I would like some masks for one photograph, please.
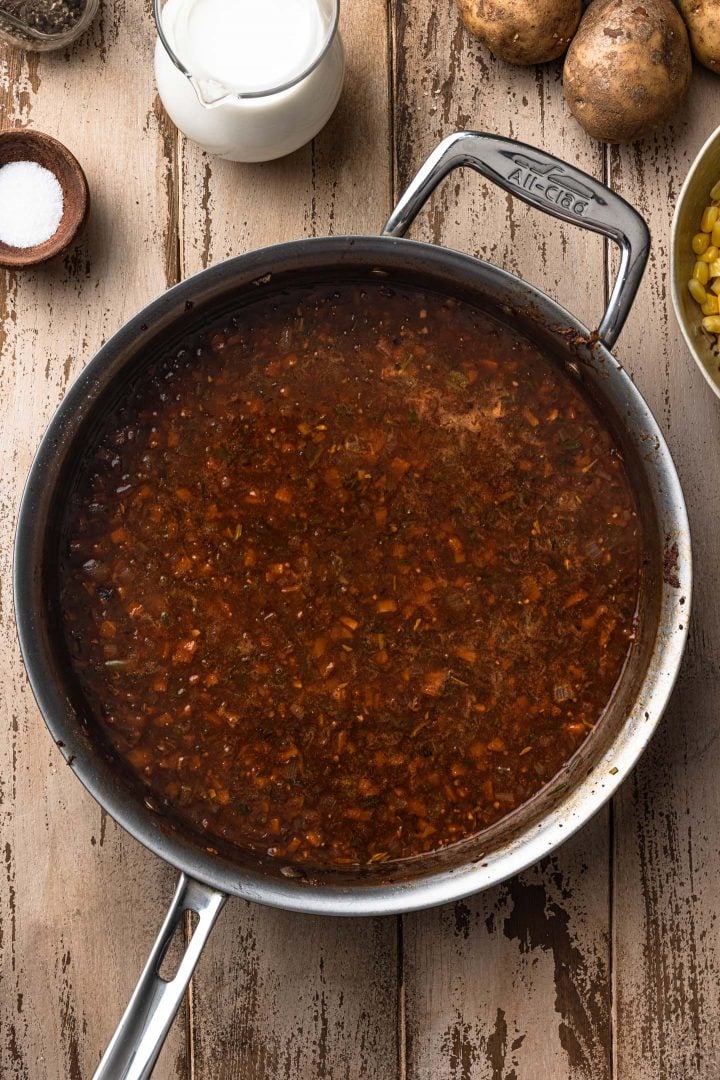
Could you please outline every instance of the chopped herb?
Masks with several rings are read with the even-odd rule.
[[[458,392],[464,391],[467,387],[467,377],[463,372],[456,370],[452,370],[446,375],[445,384],[447,389]]]

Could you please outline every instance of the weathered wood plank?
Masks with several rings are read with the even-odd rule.
[[[715,466],[720,426],[718,404],[685,348],[671,310],[669,278],[670,218],[679,190],[693,157],[716,123],[720,101],[720,78],[697,68],[689,101],[682,117],[656,139],[610,154],[612,184],[638,206],[649,222],[653,236],[652,258],[636,306],[620,342],[619,354],[652,407],[668,439],[686,494],[694,543],[696,589],[688,654],[672,704],[639,768],[623,788],[615,804],[614,979],[616,990],[616,1080],[709,1080],[720,1075],[720,1005],[718,911],[720,900],[720,855],[717,839],[720,826],[716,753],[717,726],[719,613],[713,586],[720,576],[720,548],[716,540],[720,498]]]
[[[501,886],[466,901],[404,918],[403,952],[406,1002],[408,1076],[414,1080],[525,1080],[565,1078],[588,1080],[610,1076],[609,913],[607,846],[607,817],[604,813],[552,857]]]
[[[503,886],[464,903],[404,919],[404,966],[407,1025],[407,1075],[414,1080],[481,1080],[535,1080],[536,1076],[596,1080],[610,1076],[609,854],[607,816],[604,812],[581,835],[542,865]],[[394,3],[396,182],[400,190],[436,143],[454,129],[465,128],[496,131],[537,145],[602,177],[602,150],[581,134],[562,103],[560,64],[528,71],[498,63],[463,31],[453,1],[407,3]],[[477,254],[541,286],[592,325],[597,325],[604,298],[602,245],[597,237],[561,225],[494,190],[470,173],[451,177],[415,226],[413,235]]]
[[[228,905],[195,976],[193,998],[194,1076],[211,1080],[355,1080],[390,1079],[396,1075],[396,964],[395,919],[349,920],[294,915],[236,901]]]
[[[602,149],[584,135],[563,106],[560,63],[527,70],[501,63],[463,29],[454,0],[422,0],[411,5],[393,0],[395,177],[396,195],[403,189],[421,163],[443,137],[459,129],[487,130],[533,144],[598,176],[603,176]],[[601,276],[603,244],[597,236],[557,222],[489,185],[475,174],[457,172],[447,182],[413,228],[414,237],[450,246],[486,259],[543,288],[590,325],[598,323],[603,304]]]
[[[105,337],[174,277],[175,196],[169,171],[172,136],[164,132],[155,107],[151,65],[152,23],[142,6],[107,5],[85,40],[70,51],[38,57],[4,49],[0,54],[0,114],[3,126],[30,124],[67,142],[86,169],[94,205],[85,237],[61,260],[37,271],[0,276],[0,533],[0,671],[0,812],[3,871],[0,887],[0,1073],[7,1078],[66,1080],[90,1076],[131,992],[172,891],[174,874],[113,825],[67,771],[39,716],[25,680],[16,642],[11,597],[11,549],[16,507],[34,449],[50,415],[71,380]],[[159,1078],[186,1074],[186,1037],[182,1022],[173,1031],[155,1075]]]
[[[193,981],[194,1076],[211,1080],[242,1076],[243,1080],[345,1080],[395,1076],[397,1047],[396,1026],[397,957],[395,920],[328,920],[291,915],[231,901],[215,931]],[[387,26],[384,0],[370,0],[362,5],[344,5],[341,25],[348,58],[347,84],[336,115],[314,143],[284,160],[260,166],[243,166],[208,158],[190,144],[182,147],[183,205],[183,274],[188,274],[221,259],[261,245],[313,235],[379,231],[389,211],[391,189],[387,81]]]
[[[315,140],[288,157],[260,165],[242,165],[209,156],[184,139],[181,144],[182,210],[183,231],[181,257],[183,277],[221,260],[264,245],[318,235],[379,232],[389,212],[391,191],[387,72],[388,56],[385,5],[381,0],[372,0],[358,8],[347,4],[341,15],[341,30],[346,52],[347,71],[344,91],[334,116]]]

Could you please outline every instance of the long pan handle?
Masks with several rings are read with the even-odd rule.
[[[129,1004],[94,1075],[94,1080],[147,1080],[150,1076],[171,1025],[176,1015],[204,945],[227,898],[225,894],[204,885],[182,874],[169,910]],[[198,917],[197,925],[186,947],[174,977],[170,980],[163,979],[159,972],[166,951],[186,911],[194,911]]]
[[[620,247],[621,255],[619,271],[609,302],[597,332],[600,341],[609,348],[613,347],[627,318],[645,269],[650,247],[650,234],[644,219],[631,205],[601,182],[579,169],[537,148],[506,138],[483,132],[461,131],[449,136],[439,144],[410,183],[384,227],[384,235],[403,236],[424,204],[441,181],[455,168],[468,166],[505,190],[537,208],[565,221],[606,236]]]

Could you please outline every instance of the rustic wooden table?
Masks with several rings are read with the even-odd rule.
[[[39,56],[0,50],[0,124],[33,126],[65,140],[86,168],[94,202],[84,239],[62,261],[43,270],[0,276],[0,427],[1,629],[0,826],[4,860],[0,891],[0,1077],[28,1080],[90,1077],[132,990],[173,889],[174,873],[116,827],[69,775],[39,716],[27,686],[15,639],[10,578],[15,509],[34,449],[66,387],[105,338],[147,300],[186,275],[248,248],[308,235],[377,232],[409,177],[440,138],[458,127],[489,129],[535,143],[609,181],[646,215],[653,233],[653,254],[640,296],[618,350],[666,432],[685,487],[694,534],[698,587],[690,646],[675,698],[646,757],[610,808],[543,864],[474,900],[400,919],[329,921],[228,903],[156,1070],[156,1077],[257,1080],[366,1077],[375,1080],[716,1080],[720,1073],[720,812],[716,700],[720,679],[720,619],[713,587],[720,577],[718,453],[720,410],[684,348],[671,313],[667,281],[670,213],[691,158],[720,117],[720,79],[699,70],[684,114],[657,139],[625,149],[605,149],[583,135],[562,104],[560,65],[525,71],[496,63],[461,30],[452,0],[344,0],[342,28],[350,64],[346,89],[334,120],[314,143],[281,163],[248,167],[210,159],[179,137],[164,115],[153,86],[150,4],[106,3],[88,37],[67,53]],[[601,240],[536,214],[468,174],[453,175],[413,233],[482,256],[536,282],[595,326],[607,293],[608,263]]]

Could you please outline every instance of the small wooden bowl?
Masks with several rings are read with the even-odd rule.
[[[74,156],[61,142],[46,134],[28,129],[14,129],[0,132],[0,167],[15,161],[33,161],[46,168],[56,176],[63,192],[63,215],[55,234],[44,243],[26,248],[13,247],[0,241],[0,266],[7,268],[25,268],[43,263],[64,251],[73,241],[86,219],[89,208],[89,192],[85,174]]]

